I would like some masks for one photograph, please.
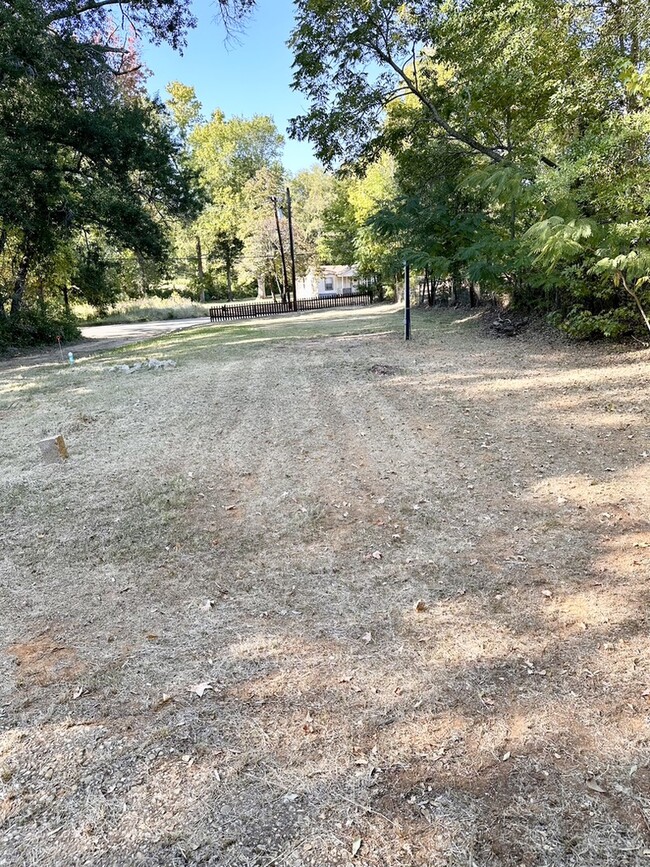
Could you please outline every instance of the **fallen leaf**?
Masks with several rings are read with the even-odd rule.
[[[414,607],[416,612],[423,612],[427,610],[428,606],[426,602],[421,599],[416,602]]]
[[[73,699],[78,699],[84,692],[84,687],[80,685],[73,695]]]
[[[509,752],[507,752],[503,754],[502,759],[503,762],[508,761],[511,757],[511,753]]]
[[[586,783],[586,787],[592,791],[599,793],[606,794],[607,790],[600,785],[597,781],[593,780],[588,780]]]
[[[372,558],[377,560],[381,560],[383,557],[382,553],[377,550],[372,553]]]
[[[203,682],[189,687],[189,691],[199,696],[199,697],[203,697],[204,693],[208,690],[214,690],[210,682]]]
[[[552,594],[550,590],[546,589],[542,591],[542,595],[543,595],[548,598],[552,598]]]
[[[213,608],[215,604],[214,600],[208,599],[201,607],[201,611],[208,612]]]
[[[366,632],[361,637],[364,642],[369,643],[372,641],[372,636],[371,632]]]
[[[230,504],[232,505],[225,506],[223,507],[225,511],[232,511],[236,509],[237,508],[237,504]]]
[[[362,838],[356,838],[352,844],[351,852],[353,859],[357,855],[360,849],[362,842]]]

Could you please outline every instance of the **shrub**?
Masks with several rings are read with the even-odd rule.
[[[5,352],[12,348],[22,348],[41,345],[54,344],[59,336],[65,342],[79,338],[80,334],[75,318],[64,316],[52,319],[39,310],[24,308],[17,318],[0,320],[0,351]]]
[[[575,306],[565,317],[556,314],[549,317],[551,323],[557,326],[571,337],[581,340],[592,340],[605,338],[614,339],[619,339],[633,334],[638,326],[637,317],[629,307],[620,307],[604,312],[595,314],[583,308]]]
[[[161,298],[157,296],[149,296],[136,299],[120,301],[114,304],[107,315],[98,316],[94,310],[86,305],[74,304],[73,311],[77,317],[84,321],[100,324],[132,323],[157,320],[194,318],[207,316],[209,307],[193,301],[173,291],[168,298]]]

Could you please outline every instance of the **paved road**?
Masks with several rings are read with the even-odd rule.
[[[78,360],[94,353],[145,340],[175,331],[210,324],[209,317],[189,319],[172,320],[127,324],[85,326],[80,329],[84,342],[64,345],[64,354],[71,350]],[[0,360],[0,370],[22,366],[35,366],[59,361],[59,349],[55,347],[48,349],[15,356]]]
[[[83,338],[94,340],[109,340],[127,343],[152,338],[164,333],[207,324],[211,323],[209,317],[175,320],[164,320],[149,322],[125,324],[86,326],[80,328]]]

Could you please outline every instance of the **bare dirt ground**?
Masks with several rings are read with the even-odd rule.
[[[176,370],[110,373],[115,358],[92,358],[74,368],[24,362],[0,373],[0,612],[0,865],[222,865],[228,867],[363,865],[370,867],[522,867],[650,864],[650,431],[648,405],[650,351],[607,350],[531,339],[491,340],[460,312],[415,316],[415,341],[401,342],[398,313],[378,310],[175,335],[158,342],[148,354],[178,360]],[[71,454],[63,464],[42,464],[36,441],[61,431]]]

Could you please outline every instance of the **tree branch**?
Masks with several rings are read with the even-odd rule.
[[[88,0],[90,1],[79,6],[70,6],[63,10],[51,14],[46,20],[48,24],[57,21],[79,16],[87,12],[95,11],[107,6],[114,5],[121,5],[120,0]]]
[[[498,164],[505,159],[503,151],[508,149],[501,145],[497,147],[491,147],[482,144],[475,138],[456,129],[444,119],[435,105],[424,93],[418,85],[417,80],[411,79],[405,71],[393,58],[388,49],[384,51],[377,42],[367,44],[375,52],[378,58],[389,66],[401,79],[410,92],[422,103],[429,112],[435,123],[443,129],[451,138],[463,143],[472,149],[488,157]],[[538,159],[545,165],[551,168],[558,169],[558,164],[544,155],[538,155]],[[383,40],[387,43],[387,38]]]
[[[111,70],[112,74],[116,77],[118,77],[132,74],[137,72],[143,68],[142,64],[137,65],[139,66],[134,67],[124,70]]]
[[[643,307],[638,295],[634,289],[628,284],[622,271],[618,270],[617,273],[626,292],[632,297],[647,328],[650,332],[650,320]]]
[[[378,58],[388,65],[402,80],[410,92],[427,108],[435,123],[439,126],[452,138],[465,144],[472,149],[487,156],[495,162],[503,162],[504,156],[498,150],[482,144],[473,137],[457,130],[448,123],[440,113],[434,104],[420,89],[393,58],[388,51],[384,51],[378,43],[369,45],[376,53]]]

